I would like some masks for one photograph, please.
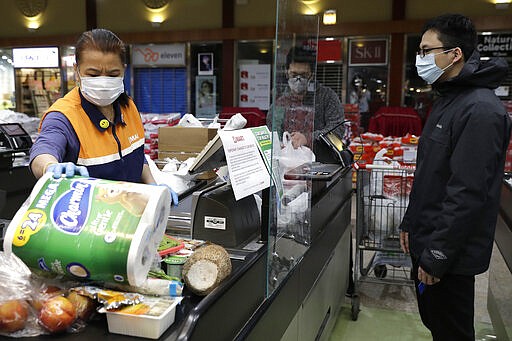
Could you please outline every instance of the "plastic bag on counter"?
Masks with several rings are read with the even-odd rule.
[[[153,176],[153,177],[158,185],[164,184],[168,186],[178,193],[182,192],[186,190],[190,187],[191,178],[188,174],[188,168],[184,176],[177,172],[182,167],[183,163],[181,163],[175,159],[169,160],[162,170],[159,170],[154,161],[146,155],[147,162]]]
[[[219,123],[218,120],[219,116],[217,115],[216,115],[213,120],[208,126],[208,128],[215,129],[220,129],[221,127],[220,121]]]
[[[14,254],[7,256],[4,252],[0,252],[0,335],[16,338],[27,337],[64,332],[75,333],[80,331],[86,326],[86,322],[95,310],[96,304],[85,297],[72,293],[68,293],[67,289],[76,283],[63,281],[62,279],[41,277],[30,271],[26,265]]]
[[[280,150],[279,155],[279,163],[280,167],[283,171],[280,173],[284,174],[288,170],[295,168],[305,163],[310,163],[315,161],[315,155],[311,149],[305,146],[302,146],[298,148],[294,148],[291,139],[291,135],[287,132],[283,132],[283,143],[284,147]]]
[[[226,123],[223,129],[224,130],[232,130],[241,129],[245,127],[247,123],[247,119],[244,116],[239,113],[233,115]]]
[[[178,124],[178,126],[187,127],[203,127],[202,123],[194,116],[191,114],[185,114],[181,119]]]

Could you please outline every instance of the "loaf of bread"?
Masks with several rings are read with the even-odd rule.
[[[226,277],[230,275],[232,268],[231,261],[228,252],[222,246],[211,244],[198,248],[184,264],[182,273],[183,279],[187,287],[194,293],[201,296],[205,296],[215,289]]]

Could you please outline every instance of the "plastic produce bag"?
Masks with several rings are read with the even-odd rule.
[[[291,135],[287,132],[283,132],[283,143],[284,147],[280,150],[279,161],[279,165],[282,170],[281,174],[283,174],[288,170],[295,168],[305,163],[310,163],[315,161],[315,155],[311,149],[305,146],[302,146],[298,148],[294,148],[291,141]]]
[[[27,301],[31,301],[34,294],[33,287],[31,280],[31,273],[27,266],[14,254],[7,256],[4,252],[0,252],[0,335],[14,337],[30,337],[44,334],[43,329],[38,325],[36,313],[31,307]]]

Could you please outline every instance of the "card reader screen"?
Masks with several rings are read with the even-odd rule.
[[[0,129],[8,136],[17,136],[28,135],[18,123],[13,123],[11,124],[2,124],[0,125]]]
[[[336,148],[338,151],[342,151],[344,148],[344,146],[342,140],[337,136],[333,133],[331,132],[326,135],[327,137],[330,141]]]

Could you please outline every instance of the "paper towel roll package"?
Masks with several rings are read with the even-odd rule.
[[[146,279],[151,263],[165,231],[170,208],[170,194],[166,187],[82,177],[53,179],[52,174],[45,174],[36,184],[27,200],[18,211],[7,228],[4,241],[4,250],[8,256],[12,251],[30,267],[71,277],[77,279],[127,283],[136,286],[141,285]]]

